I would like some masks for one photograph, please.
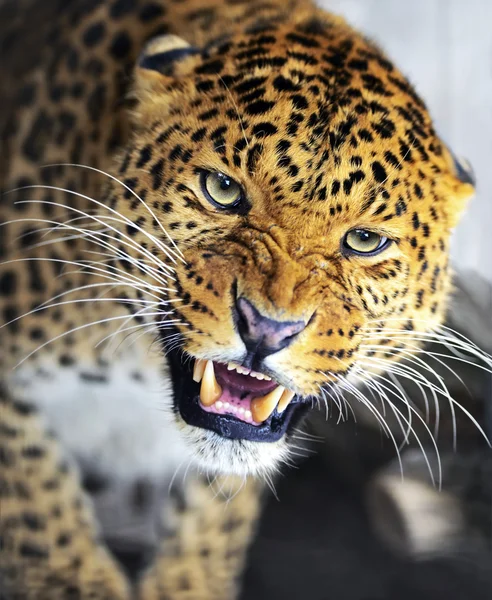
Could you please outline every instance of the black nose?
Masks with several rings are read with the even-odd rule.
[[[236,322],[238,331],[249,353],[264,357],[279,351],[292,343],[298,334],[302,332],[307,325],[302,321],[277,321],[269,318],[261,314],[251,302],[242,296],[236,302],[236,311],[237,315]]]

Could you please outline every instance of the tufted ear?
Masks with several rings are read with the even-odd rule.
[[[185,77],[200,60],[201,51],[176,35],[163,35],[152,39],[146,44],[138,60],[135,72],[135,82],[134,89],[139,102],[145,104],[147,101],[154,105],[162,100],[165,93],[172,93],[173,89],[182,89]]]
[[[451,228],[454,228],[458,223],[469,201],[475,195],[475,186],[476,182],[474,172],[469,162],[462,158],[458,158],[449,148],[445,147],[446,158],[452,175],[451,185],[451,189],[448,193],[450,197],[448,207],[448,215]]]

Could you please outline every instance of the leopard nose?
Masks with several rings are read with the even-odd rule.
[[[239,334],[245,345],[248,352],[259,356],[264,357],[277,352],[291,344],[300,333],[305,329],[306,325],[304,321],[278,321],[270,318],[260,313],[256,307],[248,300],[244,297],[241,297],[236,300],[236,324]]]

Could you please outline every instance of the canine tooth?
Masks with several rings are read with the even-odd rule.
[[[237,366],[230,362],[229,362],[227,366],[227,370],[229,371],[234,370],[236,370]]]
[[[272,414],[276,407],[285,390],[284,386],[277,386],[273,391],[262,397],[254,399],[251,403],[251,408],[253,417],[256,422],[264,422]]]
[[[263,379],[269,381],[273,380],[272,379],[272,378],[266,375],[263,375]]]
[[[244,413],[245,418],[251,420],[252,418],[252,412],[250,410],[246,410]]]
[[[209,360],[206,364],[203,375],[200,393],[200,399],[202,404],[207,407],[212,406],[220,397],[222,393],[222,389],[218,383],[215,376],[213,362]]]
[[[282,395],[279,401],[277,408],[278,413],[282,413],[290,403],[295,395],[295,393],[287,389],[286,389]]]
[[[198,383],[202,380],[204,372],[206,367],[207,361],[202,359],[195,360],[193,375],[193,380]]]

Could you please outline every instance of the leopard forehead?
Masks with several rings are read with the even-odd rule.
[[[423,221],[436,220],[445,209],[438,201],[456,185],[451,175],[450,155],[437,136],[425,106],[405,79],[379,50],[344,24],[324,18],[299,23],[269,23],[210,45],[206,49],[170,66],[161,85],[142,94],[136,110],[137,122],[145,124],[127,153],[120,172],[125,173],[136,153],[135,166],[151,171],[154,179],[140,181],[138,169],[130,181],[157,189],[163,184],[161,175],[172,174],[164,183],[168,187],[176,181],[189,181],[199,168],[224,171],[244,186],[252,199],[269,196],[269,211],[281,220],[299,212],[325,217],[323,227],[337,214],[350,213],[350,218],[392,224],[398,233],[402,226],[395,218],[409,212],[423,214]],[[165,203],[164,210],[171,211],[169,203]]]

